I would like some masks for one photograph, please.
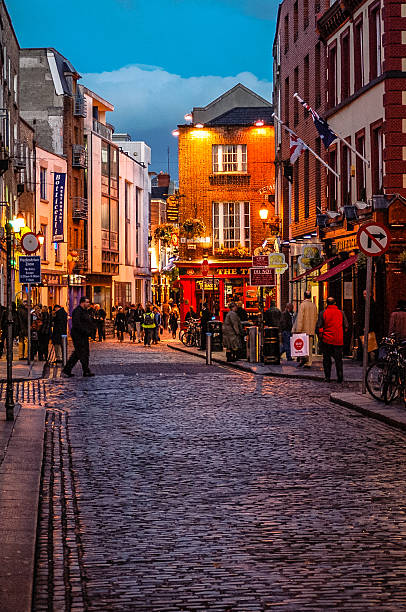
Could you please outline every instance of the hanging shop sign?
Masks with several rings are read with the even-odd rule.
[[[274,270],[277,274],[282,274],[288,269],[288,265],[285,260],[285,255],[282,253],[273,253],[269,255],[269,267]]]
[[[179,223],[179,198],[172,196],[168,196],[166,203],[166,218],[168,223]]]
[[[304,245],[303,247],[302,254],[298,260],[299,265],[303,268],[307,270],[313,268],[312,260],[315,258],[320,257],[320,248],[315,245]]]
[[[211,291],[220,289],[219,288],[219,279],[214,279],[206,278],[208,279],[198,280],[196,282],[196,289],[199,290]]]
[[[52,242],[64,242],[64,199],[65,189],[66,173],[59,173],[55,172],[54,175],[53,209],[53,221]]]
[[[268,255],[253,255],[252,258],[252,266],[255,268],[267,268],[269,265],[269,259]]]
[[[271,268],[250,268],[250,286],[265,286],[272,287],[276,285],[275,274],[275,270]]]

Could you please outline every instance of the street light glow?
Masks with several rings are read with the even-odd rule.
[[[259,215],[261,219],[261,220],[266,221],[268,217],[269,212],[267,206],[264,204],[262,204],[259,211]]]
[[[178,129],[174,129],[172,132],[172,136],[177,137],[179,136],[179,131]]]
[[[22,213],[18,213],[17,217],[14,217],[10,222],[11,225],[14,233],[19,233],[25,226],[25,220]]]

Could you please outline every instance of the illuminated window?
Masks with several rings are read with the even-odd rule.
[[[216,173],[222,172],[226,173],[235,172],[247,172],[247,145],[213,145],[212,151],[213,165],[213,172]]]
[[[213,242],[215,250],[221,247],[228,249],[238,247],[250,247],[250,206],[249,202],[236,201],[238,202],[213,202]]]

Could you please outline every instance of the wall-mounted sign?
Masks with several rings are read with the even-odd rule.
[[[268,255],[253,255],[252,260],[252,266],[255,268],[267,268],[269,264],[269,259]]]
[[[208,279],[198,280],[196,282],[196,289],[199,290],[211,291],[220,289],[219,288],[219,279],[215,279],[209,278]]]
[[[41,260],[40,256],[19,256],[19,280],[20,284],[41,283]]]
[[[166,219],[168,223],[179,223],[179,198],[172,196],[168,196],[166,203]]]
[[[271,268],[250,268],[250,286],[268,286],[272,287],[276,285],[275,274],[275,270]]]

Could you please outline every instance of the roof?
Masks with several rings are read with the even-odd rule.
[[[270,102],[269,102],[239,82],[238,84],[214,100],[204,107],[194,107],[193,112],[201,110],[207,110],[214,106],[219,102],[225,98],[235,93],[239,90],[242,92],[247,94],[258,101],[265,105],[270,105]]]
[[[114,111],[114,105],[109,102],[103,98],[98,94],[91,90],[87,87],[83,87],[84,93],[85,93],[94,100],[98,103],[99,107],[101,107],[101,110],[108,111]]]
[[[258,120],[263,120],[266,125],[273,125],[273,106],[267,106],[265,107],[238,107],[230,110],[206,123],[205,125],[210,126],[243,125],[251,126]]]

